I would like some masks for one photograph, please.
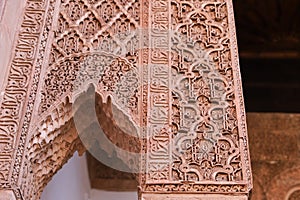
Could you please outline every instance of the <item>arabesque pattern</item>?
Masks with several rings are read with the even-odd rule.
[[[243,106],[239,101],[242,97],[239,81],[239,72],[235,40],[232,11],[231,1],[150,1],[149,28],[151,30],[149,36],[152,43],[148,61],[149,80],[151,84],[149,88],[148,111],[147,140],[144,147],[148,150],[145,162],[147,174],[141,178],[143,185],[142,191],[153,193],[180,191],[191,193],[247,193],[251,187],[251,179],[247,143],[246,127],[242,117],[245,115]]]
[[[57,23],[53,30],[55,37],[51,47],[49,69],[46,75],[44,87],[41,99],[40,112],[44,112],[58,101],[76,90],[79,86],[78,84],[94,82],[97,81],[99,85],[98,91],[106,98],[108,94],[103,94],[105,91],[110,94],[117,89],[115,86],[126,72],[131,73],[134,77],[138,76],[137,70],[132,69],[137,67],[137,53],[138,43],[136,30],[139,28],[139,2],[135,0],[131,1],[80,1],[70,0],[61,2]]]
[[[173,147],[173,154],[172,179],[175,181],[191,181],[195,182],[208,181],[239,181],[243,180],[240,150],[239,149],[239,138],[234,91],[233,72],[231,58],[228,22],[225,2],[214,2],[204,1],[200,3],[185,1],[172,1],[172,19],[173,29],[180,34],[173,38],[174,42],[174,53],[172,61],[173,73],[173,84],[174,88],[173,93],[173,136],[174,140]]]
[[[37,198],[43,187],[51,177],[67,160],[80,144],[73,122],[72,104],[92,83],[105,103],[110,95],[113,102],[129,119],[137,127],[141,141],[140,192],[152,194],[176,192],[184,194],[188,193],[225,194],[248,194],[252,187],[252,183],[243,97],[242,93],[232,4],[231,0],[128,0],[28,0],[15,51],[4,99],[1,103],[0,127],[2,139],[0,145],[1,155],[0,166],[4,166],[0,173],[1,187],[13,188],[19,197]],[[37,188],[31,188],[28,184],[33,179]],[[49,164],[53,167],[44,168]]]

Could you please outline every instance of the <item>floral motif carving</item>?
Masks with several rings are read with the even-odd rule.
[[[185,187],[187,183],[203,186],[208,182],[213,182],[216,188],[226,183],[234,182],[238,185],[243,185],[242,193],[247,193],[251,188],[251,182],[250,169],[247,146],[246,132],[243,120],[245,115],[243,109],[241,92],[235,88],[240,88],[237,57],[231,1],[165,1],[150,1],[149,6],[150,15],[149,19],[152,23],[148,28],[156,31],[155,35],[148,34],[154,50],[149,52],[149,62],[154,64],[148,68],[150,86],[148,118],[148,135],[149,139],[146,143],[150,151],[145,160],[146,176],[141,176],[142,186],[142,192],[154,192],[169,191],[165,185],[169,182],[171,188]],[[166,51],[157,51],[156,40],[160,40],[160,48]],[[205,192],[192,187],[190,191],[201,193]],[[169,33],[163,32],[168,28],[174,32]],[[161,12],[171,12],[169,17]],[[226,189],[219,193],[230,193]],[[245,159],[248,164],[243,167]],[[168,21],[172,21],[169,28]],[[172,46],[169,50],[167,46]],[[172,94],[171,98],[168,94]]]
[[[230,108],[235,109],[232,85],[232,69],[230,65],[230,57],[224,52],[229,52],[228,42],[223,41],[229,41],[226,17],[223,12],[219,13],[224,8],[225,3],[215,3],[205,2],[198,4],[192,4],[188,2],[180,2],[172,1],[173,9],[177,11],[173,19],[176,23],[173,28],[181,34],[173,38],[174,42],[173,50],[175,51],[172,66],[174,68],[173,77],[173,105],[178,123],[173,122],[174,128],[174,147],[173,180],[195,181],[195,182],[208,180],[219,181],[240,181],[243,179],[242,175],[241,160],[238,146],[238,140],[231,135],[237,127],[237,118],[235,112],[231,113],[228,112]],[[228,116],[232,116],[229,121]]]
[[[139,20],[139,16],[137,10],[139,3],[135,1],[130,1],[124,5],[118,1],[78,1],[71,0],[62,3],[59,15],[54,41],[52,45],[50,61],[49,65],[50,69],[46,76],[44,86],[41,105],[39,110],[42,112],[46,111],[53,103],[61,97],[72,92],[75,79],[80,77],[81,81],[96,80],[97,77],[100,83],[98,91],[102,90],[112,92],[115,88],[115,84],[120,81],[120,77],[137,65],[137,54],[136,50],[139,41],[127,32],[133,31],[137,28],[138,24],[135,20]],[[94,53],[90,56],[86,56],[89,52],[98,52],[98,56]],[[86,66],[90,67],[94,64],[94,71],[91,69],[86,69]],[[124,56],[125,59],[119,59],[115,56]],[[131,63],[129,67],[125,60],[130,60]],[[92,73],[93,77],[87,78],[88,73]],[[130,16],[134,14],[134,19]]]
[[[157,193],[162,192],[247,194],[251,188],[251,177],[242,93],[239,73],[232,5],[229,0],[210,1],[144,0],[115,0],[111,1],[103,0],[33,0],[27,0],[26,8],[9,74],[8,81],[1,107],[0,125],[1,135],[0,145],[1,187],[14,187],[18,200],[23,197],[33,199],[38,197],[42,189],[52,176],[67,160],[75,150],[84,151],[79,140],[72,120],[71,107],[76,98],[73,94],[79,93],[93,83],[105,102],[110,95],[116,105],[130,117],[141,130],[142,141],[141,148],[131,148],[142,152],[142,169],[148,173],[140,175],[141,192]],[[108,116],[112,110],[104,108]],[[33,185],[27,181],[33,181]]]

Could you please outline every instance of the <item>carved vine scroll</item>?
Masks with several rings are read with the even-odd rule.
[[[148,16],[150,32],[149,36],[154,50],[149,51],[148,72],[147,76],[151,85],[149,90],[148,109],[146,110],[148,127],[145,134],[149,139],[143,144],[147,157],[142,161],[147,172],[145,176],[141,176],[141,193],[169,193],[173,192],[184,193],[226,193],[247,194],[252,186],[250,163],[247,144],[247,135],[239,69],[232,5],[231,1],[162,1],[150,1],[144,9]],[[161,53],[157,51],[163,44],[166,51]]]
[[[224,194],[247,194],[252,187],[252,183],[243,97],[242,93],[232,4],[231,0],[129,0],[27,0],[24,15],[10,68],[5,94],[1,105],[0,128],[0,163],[1,167],[0,178],[1,188],[13,188],[18,198],[37,198],[46,183],[75,150],[84,151],[74,126],[72,106],[92,83],[104,103],[111,97],[113,103],[136,128],[139,147],[131,148],[140,150],[140,193],[145,194],[169,193]],[[35,181],[34,189],[28,184],[31,179]],[[110,111],[107,111],[107,118],[111,117]],[[54,165],[55,160],[60,163]]]

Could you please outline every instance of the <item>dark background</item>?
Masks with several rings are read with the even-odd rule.
[[[277,112],[300,113],[300,25],[299,21],[300,17],[300,0],[233,0],[235,14],[238,44],[240,56],[240,63],[243,85],[244,95],[247,112]]]

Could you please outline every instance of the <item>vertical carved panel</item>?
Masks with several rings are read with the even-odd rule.
[[[34,85],[30,87],[33,82],[37,81],[37,77],[33,77],[34,71],[39,66],[33,67],[39,46],[39,38],[43,31],[43,21],[45,16],[46,2],[42,0],[36,1],[27,0],[22,22],[19,28],[18,39],[15,43],[15,49],[12,53],[12,58],[9,71],[7,84],[5,88],[4,95],[1,103],[0,112],[0,134],[1,138],[0,147],[0,163],[1,167],[0,184],[1,188],[12,187],[16,186],[20,170],[20,167],[24,151],[25,139],[31,117],[32,106],[34,99],[34,95],[30,96],[30,99],[27,99],[31,89],[35,89]],[[41,50],[44,48],[41,44]],[[29,105],[26,104],[30,101]]]
[[[151,13],[149,16],[149,38],[148,67],[147,71],[149,72],[148,80],[149,84],[148,89],[148,109],[147,111],[148,115],[147,144],[146,173],[147,171],[146,183],[153,183],[170,180],[168,169],[170,166],[169,154],[170,148],[169,143],[170,141],[168,131],[168,127],[170,112],[170,99],[169,70],[170,72],[169,63],[170,49],[169,34],[169,5],[167,1],[149,1],[149,12]]]
[[[143,163],[146,169],[146,175],[141,177],[141,192],[154,194],[174,192],[181,193],[215,193],[224,194],[228,193],[247,194],[252,187],[252,183],[245,122],[245,116],[239,70],[232,3],[224,0],[216,1],[168,1],[161,0],[159,1],[150,1],[147,6],[149,13],[149,38],[150,44],[148,64],[148,76],[150,85],[148,90],[147,121],[147,138],[144,142],[147,155]]]

